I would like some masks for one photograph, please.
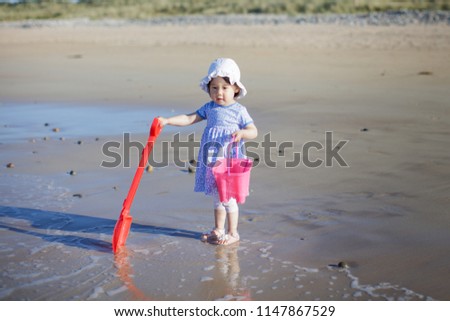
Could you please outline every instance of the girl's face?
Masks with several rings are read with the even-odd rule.
[[[234,98],[236,94],[240,91],[238,86],[229,84],[226,80],[221,77],[217,77],[212,79],[209,85],[209,93],[212,100],[219,105],[223,106],[227,106],[236,102]]]

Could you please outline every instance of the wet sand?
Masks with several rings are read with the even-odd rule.
[[[0,300],[436,300],[449,300],[450,245],[450,169],[449,144],[450,27],[425,25],[362,27],[324,25],[236,26],[163,26],[0,28],[0,114],[0,175],[0,233],[1,253]],[[123,141],[123,131],[131,132],[131,139],[144,143],[153,116],[192,112],[209,99],[197,86],[211,61],[218,56],[232,56],[241,66],[242,80],[250,93],[241,102],[247,106],[259,129],[259,145],[268,133],[278,146],[270,150],[254,149],[261,161],[252,171],[251,194],[241,207],[240,228],[242,240],[237,246],[219,247],[199,242],[199,235],[213,226],[212,200],[193,191],[193,175],[172,163],[144,174],[131,211],[134,222],[125,250],[115,257],[111,251],[111,233],[137,166],[138,152],[132,150],[130,167],[104,168],[99,165],[108,158],[101,151],[107,141]],[[339,153],[349,166],[339,166],[335,158],[329,167],[324,163],[316,168],[305,167],[304,146],[308,141],[326,145],[326,132],[333,132],[332,149],[341,141],[347,141]],[[155,159],[162,157],[162,142],[173,142],[175,130],[165,128],[154,151]],[[326,160],[326,149],[310,149],[309,161]],[[199,140],[204,124],[181,130],[181,140],[193,132]],[[293,168],[285,168],[300,152],[302,163]],[[293,142],[280,154],[281,142]],[[179,159],[189,158],[183,150]],[[36,108],[22,115],[24,108]],[[124,123],[132,128],[118,127]]]

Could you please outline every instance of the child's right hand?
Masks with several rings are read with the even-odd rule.
[[[158,119],[160,123],[161,127],[163,127],[167,125],[168,123],[168,119],[163,117],[158,117]]]

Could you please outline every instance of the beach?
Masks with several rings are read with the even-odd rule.
[[[86,23],[31,27],[1,26],[0,33],[0,228],[1,257],[0,300],[438,300],[450,300],[450,209],[450,91],[450,27],[445,24],[372,25],[308,24],[281,24],[103,25]],[[240,244],[222,247],[203,243],[198,239],[214,225],[211,198],[193,191],[194,175],[178,163],[189,161],[188,151],[170,148],[178,132],[180,141],[200,140],[205,122],[186,128],[165,127],[153,149],[154,169],[144,173],[130,212],[134,222],[125,248],[114,256],[110,238],[135,172],[140,154],[136,145],[145,144],[152,118],[194,112],[210,99],[197,85],[216,57],[231,57],[239,64],[248,95],[240,101],[250,111],[260,134],[249,149],[259,160],[251,174],[250,195],[240,207]],[[119,166],[108,166],[116,159],[104,150],[121,157]],[[118,149],[107,149],[111,141],[119,144]]]

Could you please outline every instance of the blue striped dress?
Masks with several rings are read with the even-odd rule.
[[[202,119],[206,119],[207,123],[202,136],[197,166],[194,190],[196,192],[203,192],[207,195],[217,195],[217,188],[211,168],[212,163],[213,165],[217,157],[225,155],[232,138],[232,134],[238,130],[245,128],[249,124],[253,123],[252,119],[244,106],[237,102],[228,106],[222,106],[210,101],[197,110],[196,112]],[[242,154],[244,142],[241,139],[238,158],[246,157]]]

